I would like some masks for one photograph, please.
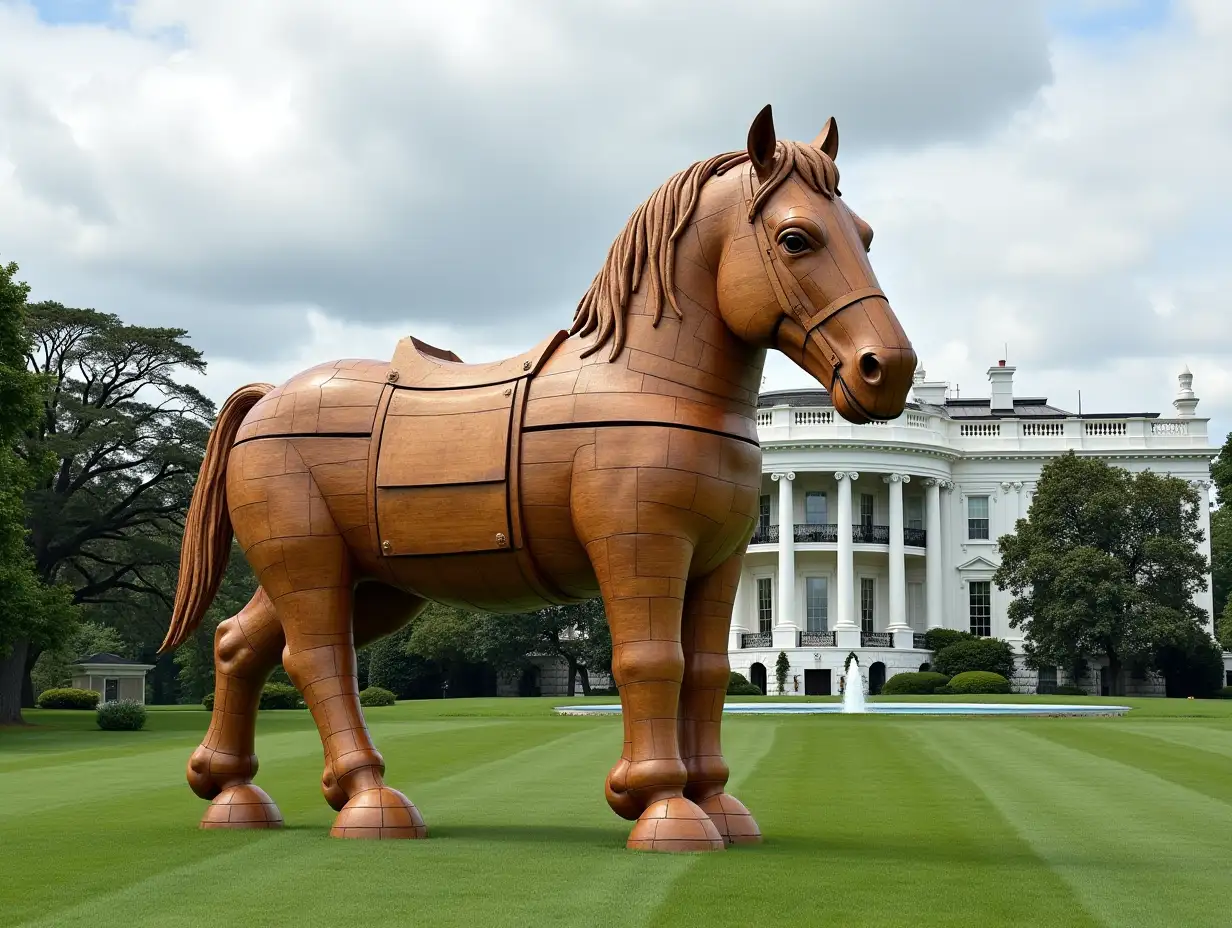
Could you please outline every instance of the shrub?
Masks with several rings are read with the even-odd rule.
[[[1232,686],[1224,686],[1219,691],[1217,695],[1218,698],[1228,699],[1232,699]]]
[[[102,730],[134,731],[141,730],[145,724],[147,713],[143,704],[127,698],[105,703],[97,709],[97,726]]]
[[[302,708],[304,704],[298,691],[294,686],[277,683],[267,683],[263,688],[260,699],[259,709],[295,709]]]
[[[65,709],[92,710],[96,708],[100,698],[100,694],[94,691],[74,688],[55,688],[44,690],[38,697],[37,702],[38,708],[49,709]]]
[[[938,688],[946,685],[950,678],[943,674],[934,672],[908,672],[896,674],[888,679],[881,690],[882,695],[929,695],[934,693]]]
[[[967,671],[954,676],[943,690],[950,694],[1010,694],[1010,687],[1009,682],[1005,676],[995,673],[983,671]]]
[[[936,670],[951,677],[970,671],[982,671],[996,674],[1008,679],[1014,672],[1014,659],[1012,650],[1008,642],[993,638],[971,638],[967,640],[960,640],[945,646],[936,654],[934,664]]]
[[[1086,690],[1079,686],[1066,684],[1057,686],[1054,691],[1054,695],[1071,696],[1085,696],[1089,695]]]
[[[729,676],[729,681],[727,689],[727,695],[746,696],[758,696],[763,695],[760,688],[754,685],[743,675],[737,672],[731,672]]]
[[[395,694],[387,689],[377,686],[371,686],[361,691],[359,695],[361,706],[370,707],[391,706],[395,704]]]
[[[977,637],[968,632],[953,629],[941,628],[932,628],[925,633],[925,646],[928,650],[936,652],[956,642],[968,640],[977,640]]]
[[[202,704],[205,709],[212,711],[214,707],[215,699],[215,694],[210,691],[202,700]]]

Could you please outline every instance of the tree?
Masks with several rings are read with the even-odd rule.
[[[790,667],[789,659],[784,651],[780,651],[776,663],[775,672],[779,695],[784,695],[786,691],[786,682]]]
[[[171,603],[182,526],[214,413],[214,405],[195,388],[175,380],[183,371],[203,372],[201,353],[185,343],[185,330],[126,325],[113,315],[46,302],[29,306],[29,340],[24,352],[26,364],[45,384],[40,413],[26,428],[19,452],[28,464],[50,458],[53,465],[27,494],[29,543],[38,576],[45,583],[67,583],[75,603],[120,605],[133,615],[149,614],[151,600],[167,610]],[[32,640],[26,658],[27,673],[43,649]],[[28,687],[22,698],[33,700]]]
[[[1232,456],[1232,432],[1226,438],[1218,457],[1211,465],[1211,475],[1219,505],[1210,515],[1211,528],[1213,606],[1217,629],[1222,631],[1224,613],[1232,588],[1232,504]]]
[[[1205,612],[1193,602],[1193,596],[1205,587],[1206,560],[1197,548],[1201,538],[1198,493],[1183,480],[1147,472],[1133,474],[1095,459],[1079,458],[1070,453],[1044,466],[1027,522],[1020,522],[1018,532],[998,540],[1002,562],[993,580],[1015,596],[1009,607],[1010,626],[1023,629],[1027,661],[1030,666],[1054,665],[1076,670],[1087,656],[1100,655],[1107,660],[1114,695],[1123,691],[1122,668],[1135,663],[1160,668],[1164,648],[1195,630],[1204,633]]]
[[[25,491],[36,482],[46,461],[42,455],[17,454],[17,443],[38,418],[44,382],[26,369],[25,356],[30,342],[27,332],[27,285],[15,281],[16,264],[0,265],[0,725],[21,724],[22,684],[33,661],[29,654],[63,643],[77,620],[66,591],[41,583],[27,545]]]
[[[33,687],[36,695],[47,689],[68,685],[71,678],[70,665],[81,658],[99,653],[109,653],[124,657],[131,657],[131,647],[114,627],[88,620],[80,623],[70,636],[61,644],[43,651],[32,672]]]
[[[1232,652],[1232,601],[1229,601],[1225,606],[1220,618],[1218,626],[1217,640],[1223,651]]]

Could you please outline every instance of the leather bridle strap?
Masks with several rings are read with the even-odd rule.
[[[763,217],[755,216],[751,220],[761,260],[772,288],[785,315],[803,328],[805,340],[816,330],[819,334],[828,359],[837,374],[841,361],[822,325],[830,318],[848,306],[871,297],[885,297],[879,288],[869,287],[853,290],[834,300],[821,310],[811,315],[807,315],[810,302],[794,275],[775,259],[774,250]],[[746,212],[753,202],[753,167],[742,173]]]

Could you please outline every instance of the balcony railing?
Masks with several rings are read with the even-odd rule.
[[[750,541],[750,545],[765,544],[773,544],[778,542],[779,538],[779,529],[777,525],[759,525],[756,529]]]
[[[806,523],[793,526],[795,541],[799,543],[837,543],[837,534],[838,528],[837,524],[823,523]]]
[[[768,648],[772,647],[772,635],[768,633],[743,633],[740,639],[740,646],[742,649],[755,648]]]
[[[892,633],[886,632],[861,632],[861,647],[888,647],[892,648],[894,645],[894,637]]]
[[[926,635],[921,633],[915,633],[913,636],[913,649],[927,650],[927,646]]]
[[[889,544],[889,526],[883,525],[861,524],[853,524],[852,529],[854,543]]]
[[[834,647],[836,643],[835,632],[831,631],[815,632],[811,632],[806,631],[800,633],[800,647]]]
[[[904,542],[906,546],[921,547],[926,547],[926,530],[918,528],[906,527],[904,530]]]

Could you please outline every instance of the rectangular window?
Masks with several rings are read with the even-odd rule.
[[[967,498],[968,510],[968,540],[989,540],[989,496],[971,496]]]
[[[826,577],[807,577],[805,582],[806,590],[806,630],[810,632],[823,632],[828,630],[828,581]]]
[[[987,637],[991,635],[991,581],[971,581],[969,585],[969,612],[970,632],[978,636]]]
[[[759,502],[759,517],[757,534],[764,536],[768,533],[770,525],[771,514],[770,509],[770,495],[761,495]]]
[[[772,630],[773,618],[773,598],[772,579],[768,577],[757,578],[757,594],[759,629],[760,634],[770,634]]]
[[[906,527],[914,529],[924,529],[923,512],[923,500],[919,497],[907,497],[904,501]]]
[[[861,494],[860,503],[860,524],[866,528],[872,528],[874,520],[874,496],[871,494]]]
[[[806,491],[805,496],[805,523],[813,525],[827,524],[828,520],[827,496],[825,492],[815,491]]]
[[[860,603],[861,613],[861,627],[863,632],[873,632],[875,619],[875,578],[864,577],[860,579],[861,589],[861,599]]]
[[[1053,666],[1044,666],[1039,669],[1039,680],[1037,688],[1037,694],[1056,694],[1058,683],[1057,667]]]
[[[922,632],[926,630],[925,601],[924,584],[920,582],[908,582],[906,586],[907,602],[907,622],[914,630]]]

